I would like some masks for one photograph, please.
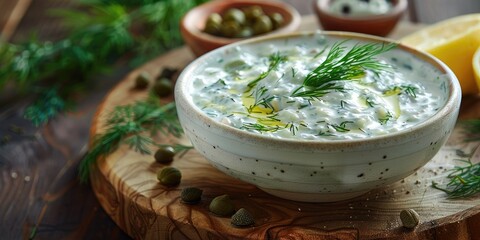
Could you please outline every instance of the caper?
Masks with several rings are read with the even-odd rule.
[[[220,216],[231,216],[235,211],[234,205],[229,196],[230,195],[224,195],[218,196],[214,198],[211,202],[209,206],[209,210],[213,213]]]
[[[166,78],[171,80],[175,74],[178,70],[174,68],[166,67],[164,68],[163,68],[160,74],[157,78],[157,80],[159,80],[163,78]]]
[[[281,27],[284,21],[284,20],[283,16],[279,13],[273,13],[269,15],[269,17],[273,25],[273,29],[277,29]]]
[[[227,21],[222,24],[221,28],[220,32],[221,31],[222,36],[229,37],[235,37],[241,31],[241,27],[240,26],[237,22],[231,21]]]
[[[240,9],[234,8],[230,8],[225,12],[223,16],[224,22],[231,21],[235,22],[240,25],[241,25],[245,24],[246,20],[245,14]]]
[[[258,17],[265,14],[264,13],[263,9],[260,6],[256,5],[253,6],[248,7],[244,9],[243,9],[245,16],[246,17],[248,21],[252,21]]]
[[[241,207],[231,218],[231,224],[238,227],[244,227],[249,226],[254,224],[254,219],[252,216],[246,209],[242,208]]]
[[[198,203],[201,199],[201,195],[202,197],[203,190],[200,189],[195,187],[190,187],[182,190],[181,195],[181,200],[185,203],[189,204],[193,204]]]
[[[160,170],[159,170],[157,174],[157,178],[160,182],[163,185],[169,187],[175,186],[180,184],[181,178],[182,177],[181,172],[177,169],[173,167],[165,167]]]
[[[160,97],[165,97],[169,96],[172,92],[173,90],[173,86],[172,82],[168,79],[167,78],[163,78],[159,80],[154,84],[153,91]]]
[[[207,19],[204,31],[210,34],[218,35],[220,32],[221,26],[223,21],[221,15],[217,13],[212,13]]]
[[[256,19],[254,24],[253,26],[253,30],[256,35],[266,33],[272,30],[273,26],[272,22],[268,16],[264,15],[262,15]]]
[[[406,209],[408,210],[402,210],[400,213],[400,218],[403,225],[406,228],[412,229],[416,227],[419,223],[419,216],[417,212],[415,210],[411,209]]]
[[[150,81],[151,81],[151,77],[148,72],[142,72],[136,77],[135,82],[134,88],[137,89],[143,89],[147,88]]]
[[[165,146],[167,147],[161,147],[155,152],[154,157],[157,163],[167,164],[171,162],[172,162],[175,154],[173,147],[169,146]]]

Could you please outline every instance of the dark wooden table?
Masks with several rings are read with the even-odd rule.
[[[79,97],[75,110],[61,115],[45,126],[35,127],[23,118],[23,112],[30,99],[5,98],[0,96],[0,239],[130,239],[110,218],[100,206],[89,185],[79,183],[77,176],[77,167],[85,152],[92,117],[97,106],[111,87],[129,71],[127,67],[117,70],[107,77],[100,78],[90,92]],[[62,30],[59,24],[45,13],[49,8],[68,7],[71,1],[63,0],[44,0],[40,1],[20,0],[0,0],[0,28],[3,38],[9,38],[13,42],[21,41],[35,31],[40,39],[53,40],[62,36]]]
[[[23,110],[30,100],[14,98],[4,102],[0,95],[0,239],[130,239],[110,218],[100,206],[89,184],[80,184],[77,177],[77,166],[85,153],[91,121],[97,106],[106,94],[130,69],[120,67],[109,76],[102,76],[89,93],[79,97],[75,110],[61,115],[45,126],[35,127],[23,118]],[[0,0],[0,30],[4,30],[12,42],[21,41],[33,31],[37,31],[40,39],[55,39],[61,36],[62,32],[57,22],[45,15],[45,10],[54,7],[65,7],[69,5],[68,0],[44,0],[40,1],[16,0],[16,4],[9,0]],[[465,104],[479,104],[479,96],[467,98]],[[303,9],[309,9],[310,1],[298,0],[298,4],[304,4]],[[12,11],[18,12],[12,19]]]

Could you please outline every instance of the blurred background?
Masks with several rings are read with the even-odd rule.
[[[0,0],[0,31],[3,39],[9,39],[16,41],[23,39],[34,31],[38,31],[38,37],[41,39],[46,38],[53,40],[59,37],[61,32],[60,24],[55,24],[56,19],[47,13],[49,9],[69,7],[76,1],[69,0],[43,0],[39,1],[25,0]],[[480,0],[462,0],[458,1],[444,0],[408,0],[409,4],[409,11],[404,18],[409,21],[423,23],[432,23],[463,14],[480,12]],[[282,0],[294,6],[302,15],[306,15],[313,14],[312,4],[313,0]],[[52,24],[45,24],[47,19],[51,19]],[[18,28],[21,31],[14,31]]]

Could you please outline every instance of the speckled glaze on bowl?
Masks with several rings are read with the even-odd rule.
[[[196,56],[200,56],[205,53],[219,47],[233,43],[245,39],[239,38],[228,38],[216,36],[203,32],[208,16],[213,13],[221,13],[228,9],[233,7],[240,8],[255,5],[262,7],[263,11],[268,14],[271,13],[280,13],[283,17],[285,22],[280,28],[263,35],[282,34],[293,32],[299,28],[301,21],[301,17],[296,9],[284,2],[273,0],[265,0],[261,1],[255,0],[215,0],[203,4],[192,9],[182,18],[180,26],[181,33],[184,40],[189,47]]]
[[[446,141],[456,122],[461,98],[461,90],[457,79],[448,67],[431,56],[402,45],[397,46],[397,50],[413,56],[428,63],[440,71],[447,78],[442,84],[446,104],[437,114],[414,127],[386,135],[356,140],[314,141],[271,138],[234,128],[213,120],[196,107],[190,94],[194,76],[226,54],[233,53],[232,49],[240,45],[244,47],[270,41],[287,42],[286,39],[299,38],[303,41],[316,41],[320,35],[338,40],[353,39],[361,41],[384,43],[386,39],[360,34],[336,32],[323,32],[321,33],[300,33],[247,40],[217,49],[199,58],[186,67],[179,77],[175,89],[175,97],[178,115],[186,135],[191,141],[194,147],[215,167],[227,174],[257,186],[268,193],[282,198],[299,201],[316,202],[338,201],[358,196],[371,190],[397,181],[411,174],[424,165],[434,156]]]
[[[328,9],[330,5],[334,0],[314,0],[314,10],[319,22],[324,30],[343,31],[355,32],[382,36],[386,36],[392,31],[406,10],[408,5],[407,0],[393,0],[392,3],[394,7],[392,10],[385,14],[359,17],[339,16],[331,13]]]

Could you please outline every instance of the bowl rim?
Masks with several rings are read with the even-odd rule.
[[[330,17],[330,18],[334,18],[338,20],[347,21],[364,21],[381,20],[396,17],[402,15],[407,8],[408,4],[407,0],[397,0],[397,3],[394,5],[392,10],[387,12],[388,13],[374,15],[364,16],[346,16],[333,14],[328,10],[328,6],[333,0],[315,0],[314,6],[317,11],[319,15],[326,15]]]
[[[458,80],[450,68],[432,55],[418,50],[391,39],[360,33],[336,31],[307,31],[253,38],[233,43],[216,49],[205,54],[191,62],[181,73],[177,80],[174,93],[175,100],[178,108],[185,108],[187,115],[194,116],[202,122],[225,133],[224,135],[234,136],[245,141],[251,141],[256,143],[273,144],[278,144],[290,148],[331,147],[356,147],[370,145],[382,146],[395,139],[397,143],[413,137],[410,136],[418,136],[419,131],[431,131],[428,126],[440,122],[447,117],[450,113],[458,112],[461,99],[461,88]],[[431,65],[447,76],[449,91],[448,97],[444,105],[431,117],[413,126],[391,133],[366,138],[331,140],[313,140],[290,138],[277,138],[243,130],[214,120],[198,108],[193,102],[186,89],[190,80],[188,76],[191,76],[197,65],[221,52],[223,52],[241,45],[246,45],[259,43],[277,39],[294,38],[315,35],[320,34],[332,37],[349,38],[367,41],[373,41],[385,43],[394,43],[404,51],[406,51],[418,58],[427,61]]]
[[[193,8],[184,15],[181,20],[181,25],[184,30],[189,32],[191,35],[195,36],[203,41],[210,42],[217,42],[221,44],[228,44],[239,41],[251,38],[231,38],[216,36],[206,33],[202,32],[201,30],[190,24],[187,24],[187,20],[190,20],[191,16],[205,8],[211,8],[215,6],[220,4],[225,6],[242,4],[249,5],[253,4],[263,6],[267,5],[271,6],[272,5],[278,8],[284,9],[285,13],[287,13],[292,20],[281,27],[275,30],[258,36],[259,37],[271,34],[280,34],[286,31],[293,30],[297,29],[300,25],[301,21],[301,16],[299,12],[292,6],[285,2],[277,0],[264,0],[260,1],[256,0],[214,0],[202,4],[198,6]]]

